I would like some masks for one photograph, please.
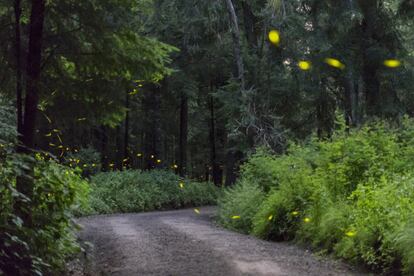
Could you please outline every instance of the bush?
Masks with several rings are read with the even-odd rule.
[[[395,128],[383,123],[376,123],[348,133],[343,130],[337,131],[329,141],[319,141],[313,138],[305,146],[291,145],[285,155],[274,156],[261,149],[243,166],[241,178],[228,196],[223,197],[219,204],[220,212],[226,214],[230,209],[232,213],[242,212],[244,224],[229,223],[225,220],[220,220],[224,226],[253,234],[261,238],[277,240],[293,240],[311,245],[325,252],[331,252],[338,256],[354,262],[362,263],[373,269],[391,272],[402,271],[409,275],[413,270],[413,229],[412,215],[414,211],[414,176],[412,172],[414,168],[414,123],[406,118],[401,127]],[[255,200],[247,188],[252,186],[265,193]],[[249,212],[243,212],[244,208],[243,200],[252,207]]]
[[[72,220],[72,211],[82,205],[85,209],[88,186],[77,173],[52,161],[39,160],[35,160],[28,156],[10,155],[0,166],[0,274],[13,275],[31,275],[54,274],[63,271],[66,258],[79,249],[76,243],[74,234],[75,226]],[[21,175],[27,170],[28,163],[34,165],[34,175],[32,179],[34,183],[33,197],[28,198],[16,190],[15,182],[16,176]],[[24,201],[26,206],[30,211],[33,225],[24,225],[22,219],[17,214],[13,206],[17,200]]]
[[[126,171],[119,171],[100,173],[91,178],[90,209],[84,210],[84,214],[100,214],[124,212],[138,212],[165,209],[173,209],[182,207],[215,204],[218,193],[218,189],[212,183],[200,183],[187,180],[181,180],[178,176],[171,172],[161,170],[147,171],[128,170]]]
[[[252,216],[256,213],[259,206],[258,202],[261,202],[264,198],[265,194],[257,184],[251,182],[243,181],[233,188],[227,189],[219,201],[219,206],[218,219],[221,224],[231,229],[245,233],[249,233],[252,228]]]

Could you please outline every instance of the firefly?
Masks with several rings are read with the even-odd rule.
[[[297,211],[293,211],[291,214],[294,216],[298,216],[299,214],[299,212]]]
[[[78,118],[77,121],[86,121],[86,118]]]
[[[311,66],[311,62],[307,61],[300,61],[298,62],[298,66],[301,70],[305,71],[310,70]]]
[[[273,215],[270,215],[268,218],[269,222],[270,221],[273,219]]]
[[[150,157],[151,159],[155,159],[153,158],[156,156],[152,155]]]
[[[271,32],[270,30],[268,37],[270,42],[274,44],[274,45],[278,45],[280,41],[280,35],[278,31],[274,30],[272,30]]]
[[[179,168],[178,167],[178,165],[174,164],[173,167],[175,169]]]
[[[162,162],[159,158],[156,162],[159,164]]]
[[[143,154],[139,153],[138,152],[137,157],[141,157],[142,155]]]
[[[236,216],[232,216],[232,219],[237,220],[235,219],[239,219],[242,218],[238,215],[234,215]]]
[[[52,133],[49,133],[44,136],[48,137],[51,137],[52,135]]]
[[[325,63],[326,63],[331,66],[335,68],[342,69],[346,68],[345,67],[345,66],[342,62],[337,59],[331,58],[327,58],[325,59]]]
[[[184,187],[184,183],[182,182],[180,182],[179,185],[182,190]]]
[[[351,231],[353,230],[346,232],[345,231],[345,235],[349,237],[353,237],[356,236],[357,232],[355,231]]]
[[[200,214],[200,213],[199,209],[196,209],[195,207],[194,211],[195,213]]]
[[[385,60],[384,63],[385,66],[391,68],[396,68],[400,66],[401,64],[402,63],[398,60],[394,59],[387,59],[389,60]]]
[[[305,217],[303,221],[306,223],[308,223],[312,220],[310,218],[306,217],[306,219]]]

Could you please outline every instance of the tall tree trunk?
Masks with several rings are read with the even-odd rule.
[[[130,106],[130,102],[129,91],[127,91],[126,96],[125,106],[127,110],[126,113],[125,123],[124,130],[124,146],[123,159],[126,160],[127,160],[124,165],[126,165],[126,167],[128,167],[132,164],[132,160],[130,160],[131,157],[129,153],[129,128],[130,112],[129,110]]]
[[[187,149],[188,127],[188,96],[183,94],[181,97],[180,110],[180,130],[179,151],[179,166],[178,171],[180,176],[184,177],[186,173],[187,159]]]
[[[43,30],[44,22],[45,0],[33,0],[30,19],[29,40],[29,45],[27,59],[27,80],[24,118],[21,133],[21,140],[26,152],[29,152],[34,146],[35,124],[37,115],[37,108],[39,100],[41,65],[41,59]]]
[[[122,170],[123,168],[123,145],[122,129],[122,124],[121,124],[116,127],[115,138],[116,147],[115,154],[115,158],[116,158],[115,162],[116,167],[118,170]]]
[[[107,171],[109,170],[108,157],[108,138],[107,129],[106,127],[102,125],[100,128],[100,133],[101,151],[101,163],[102,171]]]
[[[154,84],[148,87],[149,89],[144,93],[143,106],[145,116],[144,123],[145,136],[144,139],[144,146],[145,170],[153,169],[160,166],[157,162],[158,159],[161,159],[161,115],[160,111],[161,103],[161,88]]]
[[[359,110],[358,95],[359,91],[358,84],[358,80],[355,79],[352,72],[349,72],[346,78],[345,79],[344,92],[345,90],[345,119],[348,127],[354,127],[359,125]]]
[[[29,45],[27,59],[27,83],[26,88],[25,111],[23,123],[21,126],[21,134],[19,138],[20,145],[17,150],[22,153],[31,153],[34,146],[35,123],[39,98],[39,90],[41,70],[42,44],[45,6],[45,0],[33,0],[31,10],[29,33]],[[28,160],[27,165],[23,173],[16,178],[16,190],[30,199],[33,197],[33,191],[34,185],[33,181],[34,167],[33,162]],[[30,207],[27,201],[23,200],[16,200],[14,207],[18,216],[22,219],[23,223],[26,227],[31,227],[33,223],[31,213]],[[32,263],[24,264],[29,270]]]
[[[233,43],[233,48],[237,66],[238,80],[239,78],[241,90],[244,91],[245,89],[245,79],[244,64],[242,54],[241,36],[238,24],[238,20],[237,17],[232,0],[225,0],[226,2],[228,12],[231,23],[231,28]]]
[[[17,130],[20,134],[22,130],[22,123],[23,125],[22,116],[23,116],[22,111],[22,59],[21,55],[22,51],[21,46],[21,11],[22,13],[21,5],[21,0],[15,0],[14,4],[15,22],[15,47],[16,69],[16,99],[17,121]]]
[[[254,14],[252,11],[251,5],[246,1],[241,1],[242,11],[243,9],[243,15],[244,27],[246,38],[249,44],[252,48],[256,50],[258,47],[258,32],[257,23],[258,19]]]
[[[212,178],[215,185],[220,186],[222,185],[221,181],[220,168],[217,162],[216,145],[216,133],[215,118],[214,101],[212,96],[210,96],[210,105],[209,103],[210,109],[210,146],[211,154],[210,154],[212,170]]]
[[[242,92],[242,96],[244,96],[245,87],[246,85],[244,67],[244,63],[242,53],[242,41],[240,31],[239,29],[237,16],[234,7],[232,0],[225,0],[231,24],[231,29],[233,44],[233,48],[236,61],[238,77],[240,83],[240,87]],[[239,151],[233,149],[235,142],[230,140],[228,144],[230,148],[228,151],[226,158],[226,185],[230,185],[235,183],[236,179],[237,171],[237,164],[240,160],[236,157],[241,156]]]

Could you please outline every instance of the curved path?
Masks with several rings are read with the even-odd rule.
[[[264,241],[248,236],[228,231],[214,225],[212,218],[215,209],[211,207],[200,208],[200,214],[196,214],[192,209],[174,211],[85,217],[78,220],[83,227],[80,236],[82,240],[92,244],[92,248],[88,254],[91,260],[89,275],[178,275],[182,276],[193,275],[212,275],[216,276],[249,275],[259,276],[264,275],[359,275],[341,262],[319,258],[313,255],[308,251],[288,243],[276,243]]]

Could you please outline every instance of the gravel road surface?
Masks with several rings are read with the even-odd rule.
[[[240,275],[287,275],[291,276],[300,275],[363,275],[342,263],[326,258],[321,258],[304,249],[289,243],[277,243],[260,240],[253,237],[232,232],[221,228],[215,225],[212,219],[215,211],[214,207],[200,208],[200,214],[196,214],[193,209],[174,211],[114,215],[94,216],[82,218],[77,221],[84,227],[79,236],[82,240],[91,243],[87,253],[88,265],[88,275],[163,275],[180,276],[203,275],[225,276]]]

